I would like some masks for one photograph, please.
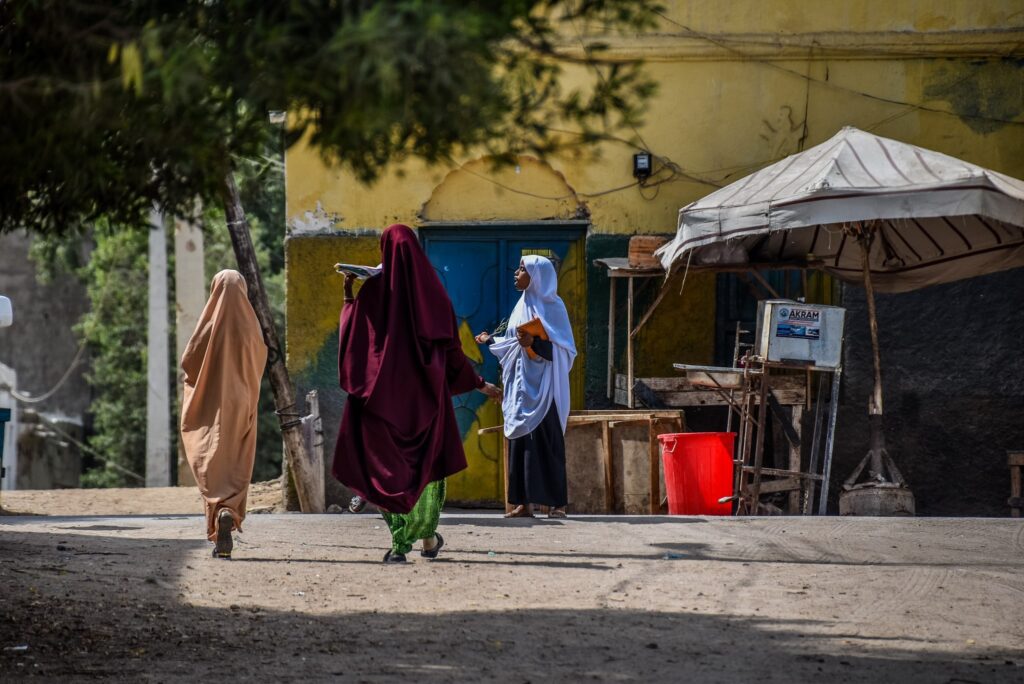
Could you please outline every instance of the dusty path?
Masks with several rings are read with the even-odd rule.
[[[206,679],[391,681],[404,677],[421,681],[780,681],[1021,682],[1024,678],[1024,524],[1010,520],[892,519],[822,519],[578,518],[561,521],[506,521],[491,513],[445,515],[441,529],[448,543],[440,561],[429,562],[414,552],[407,567],[381,565],[387,530],[376,515],[251,515],[232,561],[212,560],[199,517],[0,517],[0,679],[33,675],[56,681],[91,678],[172,681]]]
[[[33,490],[0,491],[0,505],[4,514],[18,513],[23,514],[60,516],[81,515],[166,515],[171,514],[190,515],[203,513],[203,505],[197,489],[193,487],[183,487]],[[251,484],[248,506],[250,513],[283,512],[280,480]]]

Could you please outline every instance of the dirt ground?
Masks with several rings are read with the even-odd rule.
[[[85,515],[194,515],[203,513],[202,500],[196,487],[163,487],[146,489],[134,488],[39,490],[0,491],[0,507],[5,515],[16,514],[62,516]],[[251,484],[248,500],[249,513],[283,512],[280,480]]]
[[[405,567],[380,564],[389,534],[378,515],[255,514],[247,519],[232,561],[214,560],[193,509],[146,516],[107,510],[102,505],[77,492],[3,494],[3,506],[33,512],[75,509],[72,516],[4,516],[0,524],[0,679],[194,681],[203,678],[239,680],[439,681],[934,682],[1021,682],[1024,674],[1024,522],[1007,519],[588,517],[507,521],[492,512],[446,512],[440,528],[447,544],[436,562],[413,553]],[[135,491],[135,511],[148,497]]]

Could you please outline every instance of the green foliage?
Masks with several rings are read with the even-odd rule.
[[[140,485],[139,481],[124,474],[124,470],[144,475],[146,420],[148,269],[148,229],[141,228],[114,230],[107,221],[101,220],[85,235],[39,235],[34,238],[30,252],[38,273],[44,279],[58,272],[73,272],[86,286],[91,306],[75,330],[89,345],[92,370],[86,376],[95,397],[90,406],[92,417],[89,445],[108,461],[85,456],[83,482],[86,487],[120,487]],[[283,167],[271,147],[263,158],[239,165],[238,182],[245,204],[251,207],[250,222],[258,259],[276,325],[284,327],[283,218],[284,196]],[[281,436],[269,381],[264,377],[260,394],[257,446],[253,481],[265,481],[281,473]],[[219,270],[237,267],[222,209],[214,206],[203,212],[205,271],[209,280]],[[177,365],[174,343],[174,318],[170,322],[171,397]],[[173,239],[169,244],[169,292],[174,294]],[[82,240],[95,247],[83,258]],[[177,415],[170,417],[172,427],[178,425]]]
[[[118,467],[142,475],[145,471],[147,352],[147,327],[144,313],[147,309],[148,275],[147,267],[148,231],[144,229],[112,230],[107,223],[99,223],[94,232],[95,246],[88,263],[78,271],[86,284],[91,307],[75,329],[88,345],[92,362],[86,378],[96,394],[90,408],[93,418],[93,433],[89,439],[89,445],[108,460],[86,471],[82,480],[84,486],[137,486],[139,482],[127,477]]]
[[[127,3],[104,0],[25,0],[0,4],[0,103],[6,133],[0,137],[0,157],[18,162],[0,165],[0,232],[24,225],[37,232],[65,232],[103,216],[118,225],[141,225],[154,201],[171,213],[187,215],[198,199],[207,205],[220,202],[222,181],[234,158],[256,159],[278,132],[266,122],[269,110],[291,111],[283,134],[285,145],[305,136],[326,155],[370,181],[388,164],[414,154],[432,163],[471,148],[503,158],[525,151],[543,155],[564,146],[592,142],[608,132],[635,125],[653,87],[635,64],[602,59],[603,47],[594,37],[616,31],[638,31],[650,26],[656,5],[650,0],[502,0],[308,0],[281,4],[259,0],[155,0]],[[590,84],[567,89],[561,77],[564,64],[579,64],[593,73]]]
[[[139,416],[145,405],[145,229],[153,204],[176,216],[193,216],[198,204],[215,214],[223,201],[224,179],[232,169],[241,174],[243,198],[259,225],[257,245],[270,301],[281,306],[283,253],[283,176],[275,170],[280,148],[303,138],[369,183],[389,164],[415,155],[431,163],[471,151],[506,161],[523,152],[544,156],[562,148],[587,144],[639,124],[643,104],[655,87],[635,64],[604,58],[598,35],[649,28],[658,6],[651,0],[310,0],[282,3],[258,0],[23,0],[0,3],[0,160],[0,233],[19,228],[79,241],[95,223],[96,253],[84,269],[94,307],[81,328],[94,352],[96,448],[134,471],[144,451]],[[79,252],[60,240],[44,240],[36,253],[46,260],[74,265]],[[209,259],[226,266],[229,255],[211,221]],[[562,78],[565,65],[588,70],[590,83],[567,89]],[[283,130],[267,122],[270,111],[290,112]],[[106,470],[87,479],[97,484],[120,481]]]

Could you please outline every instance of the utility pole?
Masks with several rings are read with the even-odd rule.
[[[247,283],[248,296],[263,332],[269,355],[267,371],[275,397],[275,407],[280,423],[285,451],[286,467],[290,468],[294,479],[301,510],[308,513],[322,513],[324,509],[323,474],[317,470],[323,467],[314,461],[307,451],[301,427],[301,414],[296,402],[295,389],[290,380],[283,355],[283,347],[278,336],[261,276],[245,213],[234,178],[229,171],[225,177],[222,187],[222,195],[228,227],[239,269]]]
[[[147,365],[146,487],[164,487],[171,485],[170,456],[170,411],[169,398],[167,272],[166,234],[163,216],[156,207],[150,213],[149,253]]]
[[[204,270],[204,244],[202,232],[194,222],[175,219],[175,285],[176,307],[176,385],[179,410],[181,405],[184,375],[180,366],[180,361],[205,305],[206,295],[206,278]],[[196,482],[186,457],[181,440],[178,440],[177,485],[182,486],[194,486]]]

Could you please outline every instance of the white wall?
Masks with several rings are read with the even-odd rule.
[[[6,470],[5,476],[0,482],[0,489],[7,490],[17,489],[17,458],[18,424],[18,408],[17,403],[10,393],[10,389],[17,390],[17,376],[14,369],[0,363],[0,408],[11,408],[11,416],[5,427],[2,452],[0,461]]]

